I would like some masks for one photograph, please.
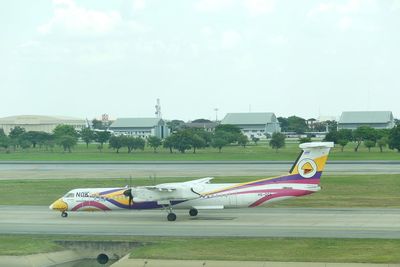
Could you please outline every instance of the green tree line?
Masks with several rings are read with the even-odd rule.
[[[355,146],[354,151],[357,152],[362,144],[370,151],[372,147],[379,147],[381,153],[387,145],[391,149],[395,149],[400,153],[400,124],[391,129],[375,129],[371,127],[367,126],[361,126],[354,130],[347,129],[333,130],[327,134],[324,140],[333,142],[341,147],[341,151],[343,151],[345,146],[350,142],[354,142]]]

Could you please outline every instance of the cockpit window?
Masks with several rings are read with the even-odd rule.
[[[67,193],[65,196],[65,198],[73,198],[74,197],[74,193]]]

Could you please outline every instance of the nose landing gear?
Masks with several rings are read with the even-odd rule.
[[[68,213],[64,211],[61,213],[61,217],[65,218],[68,217]]]

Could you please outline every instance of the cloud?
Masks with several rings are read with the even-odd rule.
[[[345,30],[349,29],[352,25],[353,22],[351,18],[349,17],[342,17],[339,21],[338,23],[338,27],[343,30]]]
[[[221,48],[226,49],[232,49],[236,47],[240,42],[242,38],[240,34],[240,33],[237,32],[233,30],[229,30],[222,33],[221,46]]]
[[[100,11],[87,9],[79,6],[72,0],[53,0],[54,9],[54,13],[52,18],[46,23],[37,28],[38,31],[43,34],[50,34],[57,30],[59,30],[71,33],[93,33],[97,34],[106,33],[112,31],[115,27],[121,23],[121,17],[119,13],[115,11],[104,12]]]
[[[145,9],[146,5],[145,0],[133,0],[133,8],[136,12],[137,11]]]
[[[195,9],[200,10],[198,11],[212,12],[219,11],[227,8],[232,6],[233,5],[233,1],[231,0],[199,0],[195,5]]]
[[[337,13],[342,14],[352,13],[360,11],[364,6],[369,5],[374,1],[363,0],[365,1],[357,0],[348,0],[346,3],[342,4],[335,2],[321,3],[314,7],[308,12],[307,16],[316,16],[324,13],[333,12]]]
[[[270,38],[269,37],[268,43],[274,45],[278,46],[287,45],[289,42],[288,38],[282,35],[276,35],[278,36],[274,36]]]
[[[274,0],[246,0],[243,2],[244,6],[250,14],[250,15],[255,16],[267,13],[273,11],[275,4]]]
[[[391,10],[394,11],[400,10],[400,0],[393,0],[392,7],[391,5]]]

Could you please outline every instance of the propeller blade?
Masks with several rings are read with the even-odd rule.
[[[128,197],[129,197],[129,208],[131,208],[132,203],[133,205],[133,200],[132,189],[128,189],[124,191],[123,194]]]

